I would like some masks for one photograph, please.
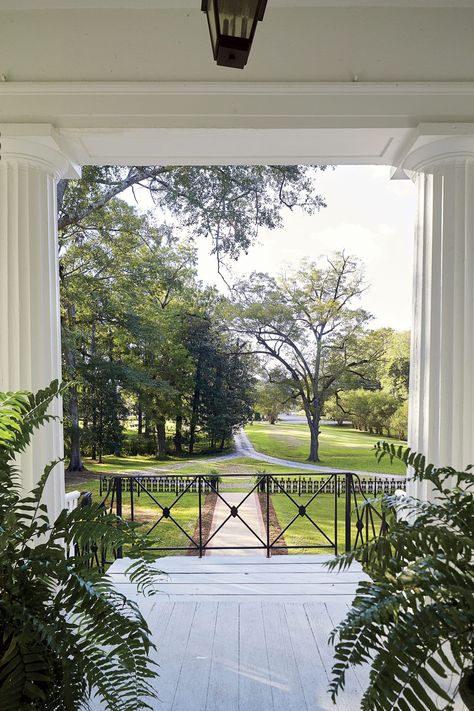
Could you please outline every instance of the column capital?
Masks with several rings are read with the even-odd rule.
[[[433,173],[435,169],[445,166],[474,164],[474,123],[420,123],[417,128],[399,156],[392,177],[394,179],[405,179],[415,173]]]
[[[0,164],[7,164],[11,162],[29,165],[43,170],[53,175],[58,180],[62,178],[80,178],[81,170],[75,161],[68,146],[57,130],[51,124],[0,124]]]

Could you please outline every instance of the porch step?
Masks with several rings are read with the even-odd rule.
[[[358,582],[365,577],[359,565],[352,566],[350,570],[340,572],[330,571],[323,565],[331,556],[301,555],[297,556],[276,556],[270,559],[253,556],[238,557],[234,556],[217,556],[203,559],[181,556],[166,557],[158,560],[155,567],[160,572],[156,580],[156,587],[161,598],[173,601],[225,600],[242,601],[261,601],[268,598],[275,600],[306,601],[312,600],[329,601],[336,598],[344,603],[350,603],[355,594]],[[124,559],[115,562],[108,571],[118,589],[130,597],[137,597],[137,591],[125,572],[132,560]]]

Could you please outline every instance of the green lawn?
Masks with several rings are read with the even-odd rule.
[[[102,463],[88,458],[83,459],[84,464],[88,471],[95,472],[100,474],[111,473],[123,473],[128,471],[141,470],[160,468],[166,469],[178,464],[197,463],[204,459],[212,459],[213,455],[198,454],[191,457],[177,457],[169,456],[164,460],[157,459],[156,457],[143,455],[116,457],[112,455],[104,455]]]
[[[381,437],[362,432],[349,427],[341,427],[334,425],[321,425],[320,448],[321,465],[351,471],[359,470],[371,472],[380,472],[396,474],[405,474],[404,466],[398,460],[391,465],[387,458],[378,463],[374,455],[373,446]],[[257,451],[273,456],[307,463],[310,437],[308,428],[305,424],[279,423],[273,425],[266,423],[256,422],[251,425],[246,426],[245,431]],[[406,445],[406,442],[390,438],[391,443]]]
[[[198,473],[206,474],[216,472],[220,474],[246,474],[250,476],[255,475],[259,472],[265,472],[279,475],[292,470],[287,467],[258,461],[249,457],[241,457],[227,460],[204,463],[188,463],[185,467],[178,469],[179,473]],[[308,471],[302,463],[301,471]]]
[[[228,474],[241,473],[253,475],[260,471],[265,471],[269,473],[281,474],[291,471],[286,467],[261,462],[247,457],[218,461],[212,461],[220,455],[197,456],[192,458],[170,458],[165,461],[161,461],[151,457],[140,456],[118,457],[108,455],[103,458],[102,464],[85,458],[84,463],[88,471],[97,474],[124,474],[135,471],[155,470],[170,475],[174,473],[189,474],[207,474],[215,472],[222,474]],[[68,487],[68,481],[73,480],[75,475],[66,474],[66,483]],[[300,471],[306,471],[303,463]]]

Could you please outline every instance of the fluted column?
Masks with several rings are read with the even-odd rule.
[[[428,460],[437,465],[447,465],[462,468],[474,462],[474,377],[473,370],[474,348],[474,138],[467,136],[452,136],[431,141],[411,153],[404,166],[415,171],[418,194],[418,215],[415,240],[414,295],[409,420],[409,446],[425,454]],[[411,482],[408,492],[425,499],[431,497],[429,485]]]
[[[56,186],[57,180],[68,171],[69,162],[58,148],[51,131],[47,127],[32,136],[17,127],[15,131],[2,131],[0,169],[0,391],[26,389],[35,391],[46,386],[54,379],[61,380],[61,363]],[[32,444],[19,460],[25,491],[30,489],[41,475],[45,465],[51,461],[63,456],[62,424],[57,420],[46,425],[34,436]],[[51,517],[55,517],[63,506],[64,496],[64,465],[58,464],[50,479],[44,498]],[[62,402],[56,401],[51,412],[62,417]]]

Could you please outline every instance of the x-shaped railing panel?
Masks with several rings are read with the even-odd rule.
[[[169,521],[184,537],[187,545],[165,546],[156,545],[152,539],[148,550],[197,552],[201,557],[208,550],[264,549],[269,557],[273,551],[284,549],[331,549],[338,553],[338,527],[340,523],[345,533],[345,549],[349,550],[388,531],[384,513],[379,511],[364,494],[359,476],[349,473],[321,473],[322,481],[316,480],[317,475],[312,475],[311,496],[301,504],[301,495],[307,496],[301,485],[301,473],[290,472],[279,477],[266,473],[259,475],[238,503],[228,500],[214,477],[206,474],[186,475],[173,474],[174,481],[182,477],[178,492],[171,502],[164,502],[162,496],[169,497],[173,492],[151,490],[145,476],[135,477],[114,477],[109,480],[103,505],[120,516],[124,514],[123,497],[130,496],[130,519],[135,521],[136,503],[135,494],[148,497],[159,509],[158,517],[147,530],[145,535],[150,536],[163,521]],[[255,545],[216,545],[218,535],[234,519],[239,520],[255,541]],[[192,536],[174,514],[186,495],[198,497],[198,517]],[[276,532],[271,533],[272,522],[270,514],[273,496],[281,497],[290,502],[294,512],[282,528],[279,521]],[[245,503],[255,494],[259,497],[266,534],[265,539],[246,518],[242,511]],[[202,493],[210,494],[228,510],[228,514],[212,529],[209,521],[203,522],[205,502]],[[308,542],[289,546],[285,541],[285,536],[300,519],[306,520],[311,530],[316,531],[320,539],[315,543],[314,537],[309,536]],[[333,501],[332,521],[324,525],[315,512],[313,505],[326,496],[326,505]],[[295,486],[286,486],[291,477],[300,477],[298,499],[294,496]],[[248,479],[248,475],[233,475],[232,478]],[[344,506],[344,521],[341,520],[341,510]],[[223,475],[220,479],[224,481],[230,477]],[[116,556],[121,557],[121,551],[115,551]],[[353,528],[356,535],[352,543]],[[272,516],[277,518],[273,509]]]

